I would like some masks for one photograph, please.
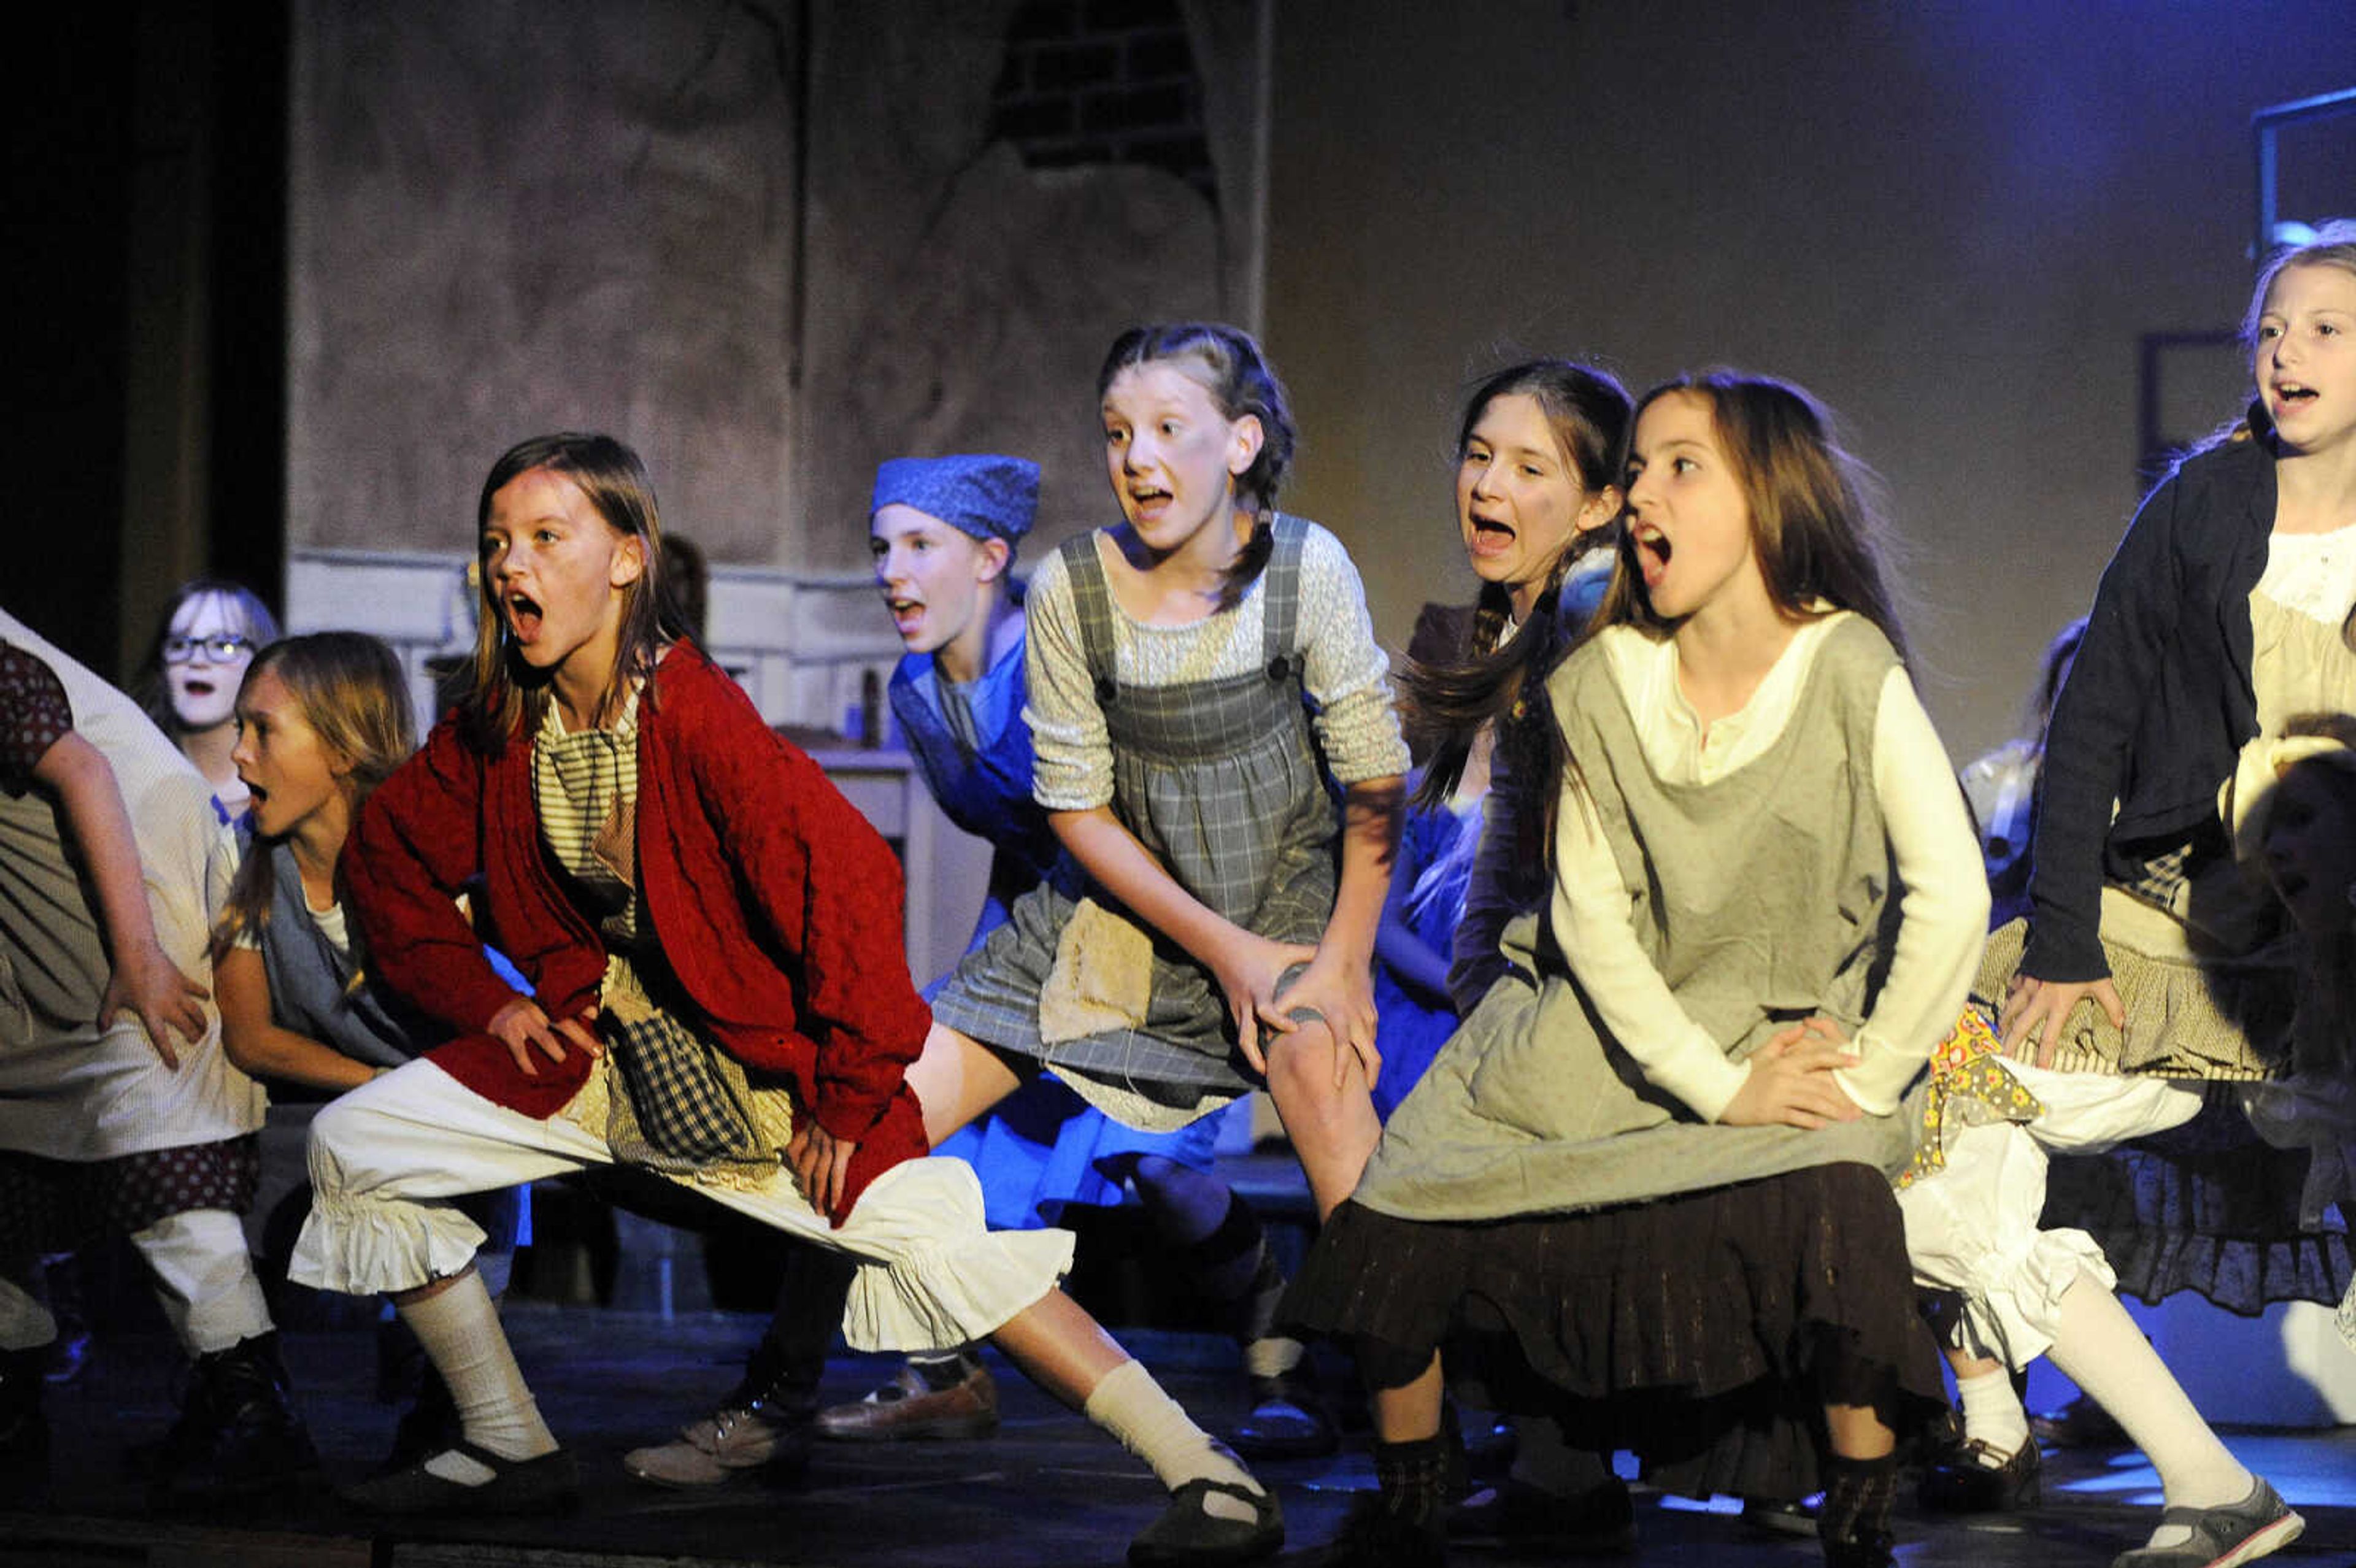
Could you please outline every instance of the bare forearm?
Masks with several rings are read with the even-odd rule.
[[[374,1068],[305,1035],[281,1027],[273,1020],[266,968],[259,953],[248,947],[226,952],[215,965],[215,983],[221,1017],[223,1049],[233,1063],[251,1075],[339,1092],[366,1082],[374,1075]]]
[[[117,955],[155,943],[155,931],[133,827],[112,772],[102,754],[80,734],[67,733],[51,745],[35,768],[35,779],[55,794],[63,809],[100,902],[99,912],[111,950]]]
[[[237,1067],[255,1077],[338,1092],[367,1083],[375,1075],[377,1069],[303,1035],[271,1025],[252,1033],[225,1029],[224,1048]]]
[[[1404,778],[1392,775],[1351,785],[1345,794],[1341,875],[1334,910],[1318,946],[1358,965],[1370,965],[1390,884],[1397,852],[1404,799]]]

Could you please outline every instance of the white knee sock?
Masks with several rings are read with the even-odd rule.
[[[2014,1455],[2030,1439],[2025,1411],[2013,1387],[2008,1370],[2000,1364],[1990,1371],[1970,1377],[1957,1376],[1956,1386],[1962,1404],[1965,1438],[1984,1441],[2000,1458]]]
[[[2217,1439],[2141,1332],[2110,1292],[2094,1278],[2082,1275],[2062,1296],[2051,1356],[2052,1363],[2115,1419],[2158,1470],[2169,1505],[2207,1508],[2238,1503],[2250,1494],[2254,1478]],[[2164,1548],[2190,1538],[2183,1526],[2161,1527],[2147,1544]]]
[[[1085,1414],[1151,1467],[1162,1484],[1173,1491],[1187,1482],[1204,1478],[1239,1485],[1258,1494],[1263,1488],[1229,1450],[1205,1433],[1157,1383],[1141,1362],[1130,1359],[1103,1378],[1086,1401]],[[1208,1495],[1204,1508],[1215,1517],[1250,1520],[1254,1511],[1241,1500],[1215,1492]]]
[[[436,1296],[396,1308],[450,1390],[467,1442],[504,1459],[523,1460],[552,1452],[559,1446],[539,1414],[534,1398],[521,1376],[481,1278],[471,1270]],[[494,1477],[492,1470],[454,1450],[428,1459],[425,1468],[439,1477],[466,1485],[479,1485]]]

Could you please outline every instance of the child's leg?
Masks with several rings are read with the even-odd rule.
[[[751,1475],[789,1480],[807,1465],[812,1438],[827,1425],[818,1408],[818,1394],[832,1338],[841,1326],[860,1259],[828,1245],[788,1244],[784,1273],[769,1324],[748,1358],[744,1375],[706,1414],[682,1427],[674,1440],[628,1451],[623,1466],[632,1476],[657,1485],[686,1489],[717,1486]],[[864,1401],[842,1408],[846,1428],[873,1407]],[[834,1430],[826,1435],[869,1437],[906,1434]]]
[[[170,1214],[128,1237],[149,1270],[168,1324],[191,1358],[229,1349],[244,1340],[271,1334],[274,1329],[239,1217],[224,1210],[200,1210]]]
[[[1055,1286],[1070,1260],[1071,1237],[1061,1231],[988,1232],[976,1176],[962,1161],[934,1158],[904,1162],[871,1184],[841,1228],[830,1228],[783,1173],[756,1189],[712,1188],[708,1195],[798,1237],[855,1253],[867,1264],[854,1286],[844,1327],[854,1345],[865,1349],[953,1345],[987,1336],[1047,1392],[1087,1414],[1144,1459],[1177,1495],[1167,1513],[1131,1546],[1132,1562],[1183,1563],[1273,1549],[1282,1535],[1276,1502],[1227,1451],[1204,1433],[1087,1313]]]
[[[573,1477],[517,1368],[492,1301],[471,1264],[485,1232],[450,1200],[612,1160],[603,1139],[559,1115],[541,1121],[503,1108],[461,1085],[429,1061],[418,1061],[353,1091],[324,1108],[313,1124],[309,1150],[314,1202],[288,1269],[295,1282],[353,1294],[387,1293],[447,1386],[459,1414],[464,1446],[430,1456],[417,1468],[367,1483],[347,1495],[363,1506],[391,1511],[481,1509],[531,1509],[561,1505],[573,1494]]]
[[[1336,1083],[1337,1040],[1322,1019],[1309,1019],[1290,1034],[1262,1033],[1270,1094],[1309,1181],[1321,1221],[1355,1190],[1381,1132],[1367,1081],[1353,1061],[1343,1063],[1340,1083]]]
[[[1439,1356],[1421,1357],[1368,1340],[1356,1346],[1356,1360],[1371,1392],[1376,1436],[1373,1457],[1379,1490],[1355,1502],[1333,1547],[1333,1559],[1344,1563],[1440,1564],[1446,1561],[1446,1511],[1453,1501],[1456,1436],[1444,1430],[1444,1385]]]
[[[2026,1411],[2014,1386],[2011,1371],[2001,1360],[1979,1356],[1950,1345],[1944,1351],[1955,1379],[1962,1411],[1965,1441],[1984,1443],[1991,1455],[2017,1454],[2029,1439]]]
[[[918,1060],[908,1067],[905,1079],[921,1104],[928,1143],[937,1146],[1012,1093],[1023,1082],[1002,1059],[973,1039],[937,1022],[931,1025]]]
[[[2063,1295],[2057,1329],[2050,1353],[2052,1363],[2115,1418],[2158,1470],[2169,1507],[2222,1508],[2243,1501],[2254,1489],[2254,1478],[2221,1444],[2100,1275],[2083,1275]],[[2157,1548],[2179,1544],[2190,1535],[2185,1526],[2163,1524],[2147,1544]]]
[[[1885,1418],[1872,1407],[1827,1403],[1825,1411],[1830,1454],[1825,1467],[1826,1490],[1817,1525],[1826,1563],[1834,1568],[1888,1568],[1895,1563],[1890,1520],[1899,1478],[1895,1435]]]
[[[392,1296],[393,1305],[449,1389],[466,1443],[500,1460],[522,1461],[555,1452],[559,1445],[540,1415],[501,1328],[495,1305],[477,1271],[470,1266],[464,1273]],[[465,1487],[481,1487],[498,1478],[499,1471],[459,1448],[426,1456],[422,1467],[429,1474]]]

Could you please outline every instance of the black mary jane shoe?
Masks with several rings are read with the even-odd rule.
[[[1281,1511],[1273,1492],[1200,1477],[1175,1488],[1166,1511],[1130,1542],[1127,1555],[1134,1568],[1210,1568],[1214,1565],[1246,1562],[1274,1554],[1284,1543],[1285,1532]],[[1248,1503],[1253,1510],[1249,1520],[1234,1520],[1209,1512],[1205,1502],[1214,1493]]]
[[[1919,1490],[1920,1504],[1927,1511],[1956,1513],[2003,1512],[2038,1507],[2041,1499],[2041,1461],[2038,1442],[2031,1436],[2009,1456],[2002,1456],[1983,1439],[1970,1439],[1935,1459],[1924,1470]]]
[[[453,1445],[455,1452],[494,1472],[490,1479],[479,1485],[467,1485],[433,1474],[423,1460],[391,1474],[371,1477],[342,1489],[340,1496],[348,1506],[373,1514],[399,1516],[436,1515],[529,1515],[569,1513],[578,1507],[580,1497],[577,1469],[571,1452],[561,1448],[530,1459],[509,1461],[464,1441]]]

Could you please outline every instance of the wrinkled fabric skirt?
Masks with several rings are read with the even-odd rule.
[[[1873,1167],[1842,1162],[1651,1201],[1571,1214],[1468,1222],[1406,1221],[1347,1202],[1333,1217],[1287,1296],[1280,1319],[1299,1331],[1350,1340],[1371,1363],[1412,1369],[1440,1348],[1451,1381],[1489,1406],[1560,1418],[1574,1441],[1601,1449],[1632,1448],[1645,1458],[1649,1478],[1669,1490],[1791,1499],[1817,1488],[1824,1403],[1874,1404],[1903,1429],[1945,1403],[1937,1350],[1913,1304],[1901,1219],[1885,1177]]]

